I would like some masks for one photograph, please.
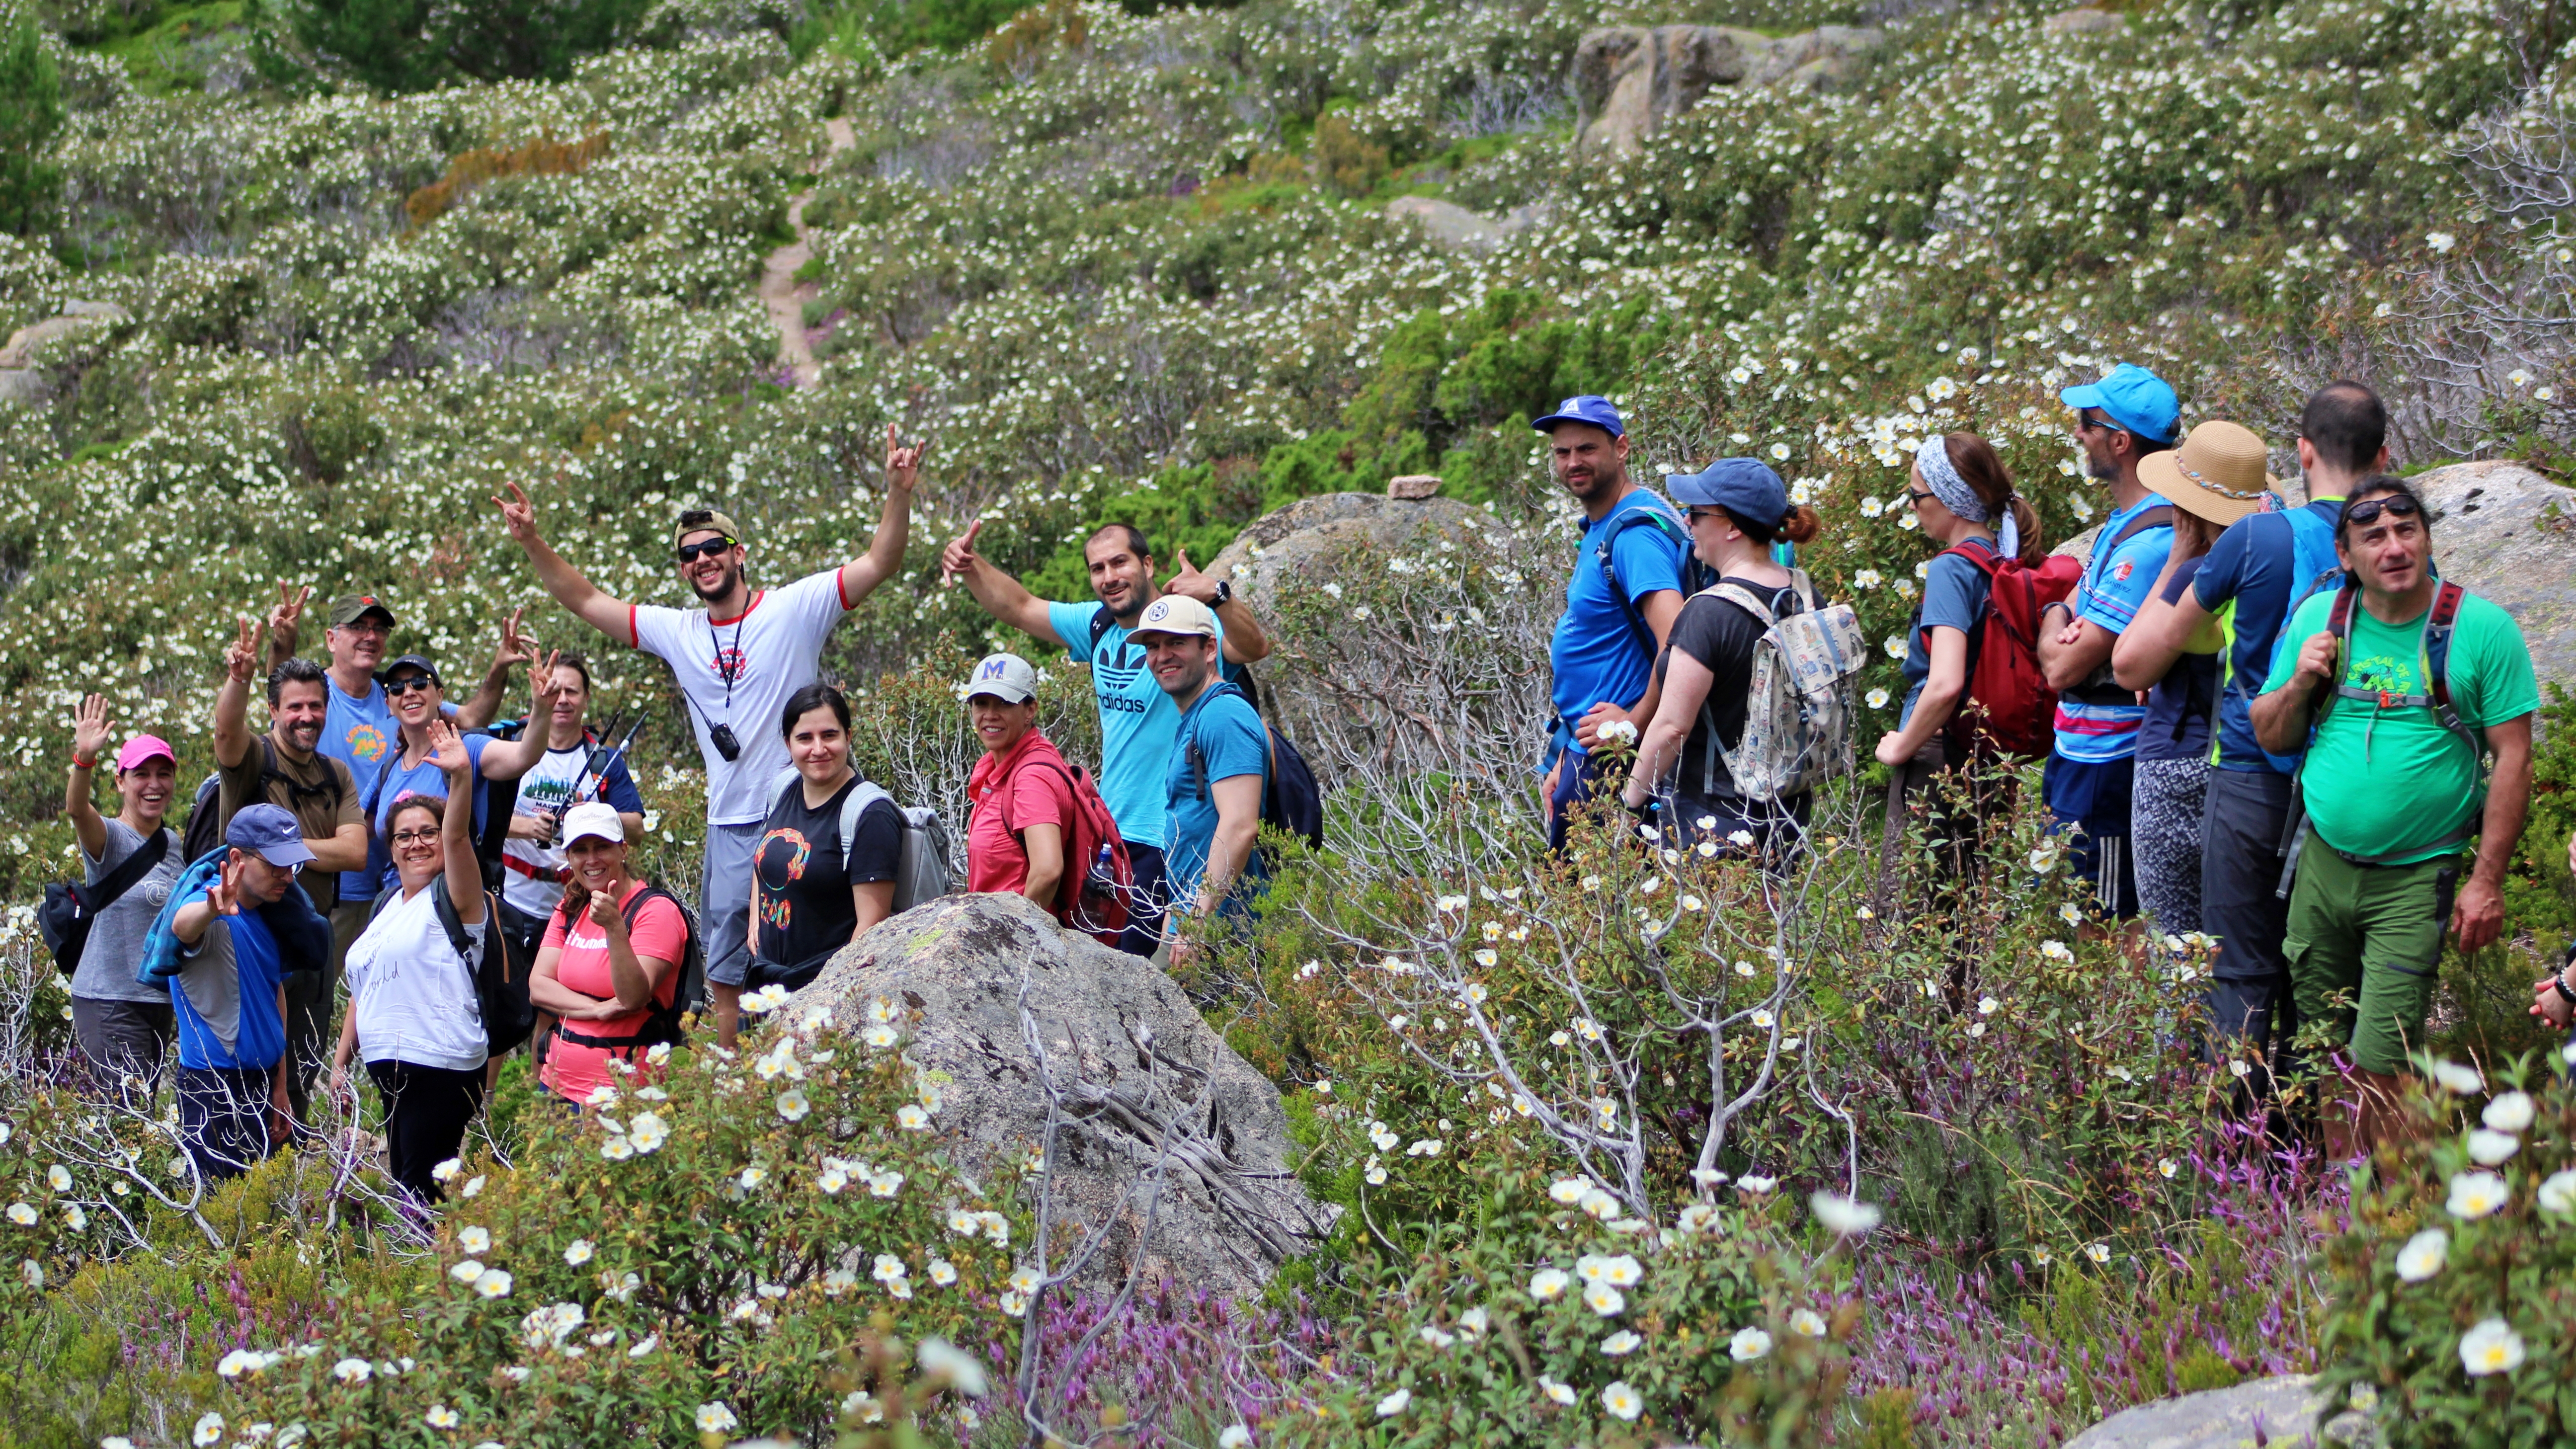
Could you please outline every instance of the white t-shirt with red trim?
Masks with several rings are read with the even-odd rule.
[[[745,612],[737,618],[712,619],[708,610],[641,605],[630,608],[630,635],[635,646],[668,662],[687,701],[707,773],[709,822],[718,825],[756,825],[765,819],[771,800],[770,783],[792,765],[780,729],[781,713],[793,693],[818,679],[820,652],[831,630],[848,608],[837,568],[809,576],[781,588],[756,592]],[[708,732],[716,724],[729,724],[741,748],[737,759],[727,763],[711,743]]]

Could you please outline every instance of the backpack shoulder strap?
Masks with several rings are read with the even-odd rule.
[[[854,850],[856,832],[867,808],[877,800],[891,800],[890,793],[862,776],[844,797],[838,820],[838,828],[841,839],[843,866],[846,875]]]
[[[2117,535],[2106,543],[2098,546],[2097,552],[2105,554],[2115,551],[2132,537],[2154,527],[2172,527],[2173,505],[2160,503],[2145,510],[2129,521]]]
[[[93,917],[123,896],[161,863],[168,853],[171,833],[166,826],[158,830],[115,868],[96,883],[89,910]]]
[[[2460,717],[2448,682],[2448,657],[2458,614],[2467,592],[2459,585],[2445,580],[2440,585],[2426,621],[2424,644],[2427,667],[2428,692],[2437,715],[2444,727],[2468,743],[2475,757],[2484,758],[2484,744]]]
[[[1749,589],[1733,582],[1722,582],[1703,593],[1721,598],[1738,606],[1754,616],[1766,631],[1779,621],[1780,616],[1773,604],[1767,603]]]
[[[1089,636],[1085,654],[1086,663],[1115,622],[1107,605],[1103,604],[1096,608],[1089,629]]]
[[[467,967],[470,975],[476,964],[476,951],[447,885],[444,873],[433,879],[430,887],[436,915],[449,942],[459,958]],[[487,915],[486,931],[488,940],[493,917]]]
[[[1687,551],[1689,544],[1687,529],[1672,519],[1659,499],[1650,493],[1648,506],[1623,511],[1594,545],[1593,551],[1611,595],[1641,649],[1650,656],[1657,652],[1652,632],[1621,580],[1615,564],[1615,545],[1628,530],[1641,525],[1651,527]]]

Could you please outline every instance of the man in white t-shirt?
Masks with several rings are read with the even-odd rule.
[[[748,963],[748,908],[752,862],[775,778],[791,768],[779,720],[787,698],[818,678],[821,648],[839,617],[900,569],[907,539],[911,498],[926,445],[900,447],[889,424],[884,511],[865,555],[777,589],[754,590],[744,577],[747,552],[741,530],[723,513],[698,508],[682,512],[672,534],[680,576],[704,606],[687,610],[627,603],[601,591],[543,541],[527,494],[513,483],[513,500],[493,499],[547,589],[567,610],[601,632],[659,657],[671,665],[700,746],[708,777],[708,822],[699,914],[707,980],[720,1008],[738,1000]]]

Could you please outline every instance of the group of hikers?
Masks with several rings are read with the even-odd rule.
[[[669,664],[706,769],[706,839],[695,912],[634,869],[648,815],[625,754],[636,725],[593,724],[588,661],[537,646],[510,617],[489,669],[460,704],[426,655],[385,656],[398,619],[376,594],[330,601],[320,664],[296,654],[309,590],[289,589],[229,647],[211,724],[216,773],[197,789],[177,837],[178,753],[151,734],[122,740],[98,697],[77,711],[65,799],[86,871],[58,904],[79,1046],[100,1089],[148,1109],[170,1056],[181,1136],[206,1178],[233,1176],[323,1120],[311,1092],[349,1112],[356,1066],[381,1096],[391,1176],[426,1203],[480,1108],[499,1054],[532,1042],[542,1086],[571,1111],[674,1040],[702,992],[717,1042],[732,1045],[746,993],[802,987],[866,928],[947,885],[938,822],[857,773],[849,699],[819,675],[837,621],[900,568],[923,451],[888,431],[884,512],[863,556],[773,589],[750,584],[746,532],[721,511],[681,511],[670,542],[695,609],[636,604],[610,596],[548,546],[525,491],[492,500],[550,596],[590,628]],[[2307,501],[2284,499],[2256,433],[2220,420],[2182,432],[2173,388],[2129,364],[2064,393],[2089,478],[2111,494],[2087,561],[2051,557],[1995,448],[1966,431],[1922,439],[1905,500],[1929,540],[1897,723],[1874,750],[1902,783],[2044,753],[2044,799],[2102,928],[2141,941],[2216,937],[2209,1001],[2219,1052],[2253,1064],[2255,1091],[2293,1070],[2298,1022],[2329,1021],[2362,1107],[2327,1118],[2330,1151],[2366,1146],[2424,1028],[2445,930],[2472,951],[2502,931],[2501,874],[2525,820],[2537,684],[2513,618],[2436,574],[2424,501],[2388,469],[2385,408],[2362,385],[2339,381],[2308,401],[2296,445]],[[1564,850],[1579,805],[1615,795],[1650,838],[1707,852],[1792,852],[1851,717],[1831,697],[1861,662],[1848,605],[1826,605],[1795,558],[1820,525],[1766,463],[1727,457],[1652,491],[1631,476],[1627,426],[1607,398],[1581,396],[1535,422],[1585,525],[1551,646],[1554,728],[1539,770],[1551,849]],[[1181,565],[1165,582],[1142,532],[1112,523],[1084,543],[1094,599],[1046,601],[974,551],[978,524],[943,550],[940,569],[997,619],[1086,663],[1102,734],[1097,776],[1070,762],[1038,726],[1038,671],[1016,653],[984,658],[959,690],[983,756],[967,782],[966,887],[1012,894],[1126,952],[1166,960],[1188,949],[1190,920],[1239,916],[1263,873],[1255,841],[1295,753],[1262,719],[1241,675],[1272,646],[1232,583]],[[2540,981],[2533,1012],[2566,1026],[2576,983]],[[97,812],[93,779],[112,747],[117,814]],[[495,724],[522,665],[530,714]],[[253,683],[265,683],[268,729],[249,728]]]
[[[2307,400],[2295,444],[2306,500],[2293,504],[2267,472],[2268,443],[2244,425],[2212,419],[2183,432],[2176,391],[2145,368],[2126,364],[2064,393],[2088,483],[2108,489],[2110,510],[2083,561],[2050,555],[1994,446],[1969,431],[1923,437],[1910,465],[1905,506],[1934,545],[1905,642],[1903,703],[1874,756],[1938,810],[1982,788],[1977,767],[2044,758],[2041,791],[2096,928],[2131,943],[2142,965],[2163,941],[2215,937],[2207,994],[2213,1055],[2244,1064],[2248,1103],[2297,1073],[2300,1022],[2326,1023],[2344,1090],[2325,1093],[2321,1146],[2338,1160],[2379,1140],[2411,1052],[2421,1050],[2446,932],[2466,952],[2495,943],[2503,930],[2502,878],[2526,822],[2538,684],[2513,616],[2437,575],[2425,500],[2389,467],[2387,410],[2367,386],[2340,380]],[[1817,520],[1758,459],[1728,458],[1651,490],[1630,477],[1627,429],[1608,400],[1586,395],[1536,421],[1586,527],[1551,648],[1557,721],[1544,770],[1552,842],[1560,847],[1575,804],[1613,789],[1649,835],[1728,851],[1793,849],[1812,787],[1742,788],[1743,761],[1762,755],[1766,652],[1784,656],[1783,623],[1821,607],[1791,548],[1816,536]],[[2555,974],[2536,983],[2533,1014],[2566,1027],[2576,985]],[[1957,863],[1977,848],[1976,821],[1947,819]]]

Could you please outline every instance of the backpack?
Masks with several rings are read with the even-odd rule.
[[[483,776],[478,768],[475,775],[484,793],[485,817],[475,837],[476,853],[483,866],[483,878],[487,881],[498,881],[521,783],[520,779],[496,780]],[[496,721],[481,730],[472,731],[503,742],[515,741],[521,738],[530,720]]]
[[[52,882],[46,886],[37,921],[45,945],[54,956],[62,975],[74,975],[96,918],[155,869],[167,856],[173,832],[164,827],[96,883]]]
[[[930,807],[897,807],[903,826],[892,912],[898,913],[951,892],[948,835],[936,810]],[[857,822],[868,806],[880,799],[892,803],[890,792],[863,777],[844,802],[841,823],[845,866],[853,844]]]
[[[1264,721],[1263,728],[1267,744],[1267,764],[1261,822],[1305,841],[1312,848],[1321,849],[1323,834],[1323,810],[1319,788],[1309,767],[1295,747],[1284,735]],[[1196,795],[1203,805],[1212,801],[1206,761],[1194,738],[1187,747],[1187,758],[1194,777]],[[1210,685],[1208,694],[1229,693],[1242,696],[1240,688],[1220,680]]]
[[[1078,888],[1068,893],[1060,882],[1055,915],[1069,928],[1087,933],[1106,945],[1117,947],[1130,920],[1129,903],[1136,889],[1129,854],[1114,819],[1090,776],[1079,766],[1041,759],[1035,765],[1054,770],[1065,779],[1074,805],[1072,822],[1065,836],[1066,878],[1072,879],[1075,862],[1083,863]],[[985,797],[988,801],[1008,787],[1007,777]]]
[[[2326,628],[2339,645],[2337,681],[2318,684],[2310,697],[2310,744],[2338,698],[2367,701],[2380,711],[2397,707],[2430,708],[2446,730],[2466,745],[2478,766],[2479,780],[2472,804],[2458,829],[2434,847],[2435,852],[2454,850],[2478,832],[2486,790],[2487,750],[2482,738],[2462,720],[2451,697],[2447,675],[2449,647],[2466,590],[2456,583],[2441,582],[2419,633],[2419,652],[2427,667],[2428,693],[2399,696],[2339,682],[2349,658],[2349,633],[2362,588],[2348,578],[2337,590]],[[2304,828],[2303,755],[2300,773],[2294,776],[2284,867],[2276,889],[2276,898],[2287,899],[2308,833]],[[2391,857],[2337,852],[2358,865],[2373,866],[2391,863]],[[2426,858],[2423,851],[2409,851],[2410,858]]]
[[[197,791],[183,831],[182,850],[184,858],[193,863],[224,844],[223,830],[228,821],[219,818],[220,771],[207,776]],[[342,796],[340,771],[331,770],[329,786],[307,786],[279,771],[272,739],[264,733],[257,738],[261,753],[260,798],[266,799],[270,785],[284,784],[290,802],[299,802],[307,797],[327,795],[336,813]]]
[[[1844,682],[1867,662],[1855,611],[1848,603],[1822,607],[1804,571],[1791,570],[1790,612],[1783,616],[1741,584],[1721,583],[1706,591],[1750,612],[1766,628],[1754,649],[1744,729],[1736,747],[1725,748],[1717,731],[1713,699],[1700,706],[1710,745],[1703,769],[1703,795],[1717,794],[1716,767],[1722,757],[1736,794],[1747,799],[1777,803],[1808,792],[1823,780],[1852,770],[1850,715]]]
[[[2292,579],[2306,581],[2295,586],[2273,644],[2272,661],[2276,669],[2291,638],[2288,624],[2308,598],[2343,587],[2345,575],[2335,544],[2335,527],[2304,506],[2286,514],[2293,538]],[[2305,752],[2276,756],[2265,750],[2266,759],[2278,773],[2296,776]]]
[[[2049,555],[2035,568],[2003,556],[1982,540],[1970,540],[1944,551],[1976,566],[1989,579],[1989,593],[1983,616],[1968,641],[1968,674],[1960,708],[1948,728],[1960,754],[1975,752],[2037,760],[2053,748],[2056,692],[2048,687],[2037,654],[2039,619],[2045,605],[2068,599],[2082,578],[2083,566],[2069,556]]]
[[[573,1045],[629,1052],[659,1044],[676,1043],[682,1041],[681,1017],[704,1001],[704,961],[702,941],[696,917],[676,894],[649,880],[623,905],[622,912],[631,931],[643,906],[652,899],[670,900],[684,924],[683,958],[676,964],[678,974],[670,1005],[652,1002],[645,1023],[632,1034],[612,1038],[574,1030],[559,1021],[554,1030],[554,1039]],[[562,915],[565,907],[558,905],[558,915]]]
[[[537,1016],[529,994],[529,963],[518,959],[510,934],[501,927],[499,892],[489,885],[482,888],[486,906],[484,946],[478,950],[471,941],[442,873],[430,885],[435,913],[450,945],[467,967],[491,1057],[502,1055],[529,1039]],[[402,895],[398,884],[379,893],[369,910],[368,926]]]
[[[1593,553],[1610,592],[1622,612],[1633,638],[1650,660],[1659,653],[1653,633],[1619,577],[1615,563],[1615,547],[1619,538],[1634,527],[1652,527],[1680,551],[1682,591],[1685,598],[1717,586],[1717,576],[1695,553],[1687,524],[1672,503],[1648,490],[1639,490],[1650,500],[1650,507],[1622,512],[1594,546]]]

